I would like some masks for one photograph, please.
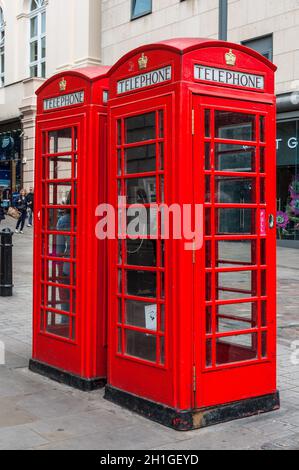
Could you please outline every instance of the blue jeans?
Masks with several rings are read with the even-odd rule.
[[[17,223],[16,230],[19,230],[19,227],[21,231],[23,231],[25,223],[27,217],[27,213],[26,211],[22,211]]]
[[[33,211],[32,209],[28,209],[28,220],[29,218],[28,223],[29,225],[33,225]]]

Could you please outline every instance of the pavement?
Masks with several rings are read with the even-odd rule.
[[[0,340],[5,344],[6,356],[6,363],[0,367],[0,450],[139,450],[226,450],[230,449],[285,450],[299,449],[299,355],[294,355],[295,340],[299,351],[299,251],[285,248],[278,248],[278,336],[279,387],[282,405],[280,411],[186,433],[180,433],[154,423],[121,408],[103,399],[103,391],[84,393],[62,385],[30,372],[27,365],[31,356],[32,261],[32,229],[26,228],[24,235],[14,235],[14,297],[0,299]],[[0,225],[14,227],[12,219],[7,220]]]

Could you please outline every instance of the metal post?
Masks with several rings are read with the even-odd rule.
[[[227,41],[228,37],[228,0],[219,0],[219,39],[225,41]]]
[[[13,270],[12,249],[13,245],[12,240],[13,233],[8,227],[0,232],[0,297],[11,297],[13,294]]]

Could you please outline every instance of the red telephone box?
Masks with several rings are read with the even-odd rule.
[[[150,216],[146,226],[155,227],[155,237],[147,231],[135,239],[119,230],[118,240],[109,240],[109,332],[108,381],[105,398],[178,430],[188,430],[276,409],[280,406],[276,384],[276,314],[275,157],[275,139],[276,117],[274,89],[274,65],[256,52],[240,45],[211,40],[179,39],[141,47],[124,56],[110,71],[109,130],[109,201],[116,207],[121,195],[126,209],[143,205]],[[177,215],[172,205],[191,207],[194,228],[177,237],[178,223],[167,238],[165,209],[156,209],[162,204],[166,204],[174,220]],[[132,213],[126,215],[126,225],[130,224]],[[186,229],[187,216],[182,223]]]
[[[30,363],[30,369],[83,390],[91,390],[104,385],[106,374],[106,243],[98,240],[95,234],[95,213],[97,205],[106,201],[106,149],[108,81],[106,77],[109,67],[91,67],[61,73],[46,81],[37,92],[35,192],[34,283],[34,316],[33,357]]]

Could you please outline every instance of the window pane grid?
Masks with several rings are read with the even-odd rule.
[[[205,146],[209,144],[209,154],[205,164],[206,186],[206,196],[205,211],[210,223],[206,226],[205,241],[206,251],[205,255],[206,261],[206,338],[207,342],[205,364],[205,368],[212,369],[240,362],[263,360],[267,357],[267,327],[264,303],[267,298],[267,272],[262,262],[266,260],[264,249],[265,237],[260,231],[260,211],[265,209],[265,190],[264,186],[265,168],[261,158],[265,143],[265,129],[266,117],[258,114],[250,117],[252,133],[251,141],[246,139],[247,131],[243,112],[241,131],[245,141],[240,140],[236,137],[240,131],[226,124],[223,131],[219,126],[216,135],[214,123],[217,110],[206,110],[204,124],[206,131]],[[237,231],[219,229],[224,214],[220,212],[228,207],[231,211],[230,218],[239,206],[243,210],[254,209],[250,216],[252,227],[242,234]],[[222,241],[228,246],[228,242],[243,245],[243,255],[238,259],[230,254],[219,256],[218,245]],[[234,160],[229,161],[227,156],[225,171],[220,171],[217,165],[218,153],[210,151],[210,148],[227,148],[224,154],[231,158],[232,150],[237,166],[233,167]],[[254,149],[255,156],[251,163],[251,172],[242,171],[244,161],[239,156],[246,157],[248,149]],[[252,311],[250,318],[228,312],[238,310],[242,311],[242,305]],[[244,244],[247,240],[251,245],[251,258],[244,250]],[[230,280],[226,283],[220,282],[220,275],[229,276]],[[241,223],[245,222],[239,213],[235,213]],[[238,276],[237,284],[233,284],[233,275]],[[219,313],[222,306],[228,310],[223,314]],[[235,203],[240,190],[240,204]],[[247,281],[241,278],[243,274],[247,276]],[[226,138],[235,135],[233,139]],[[237,250],[234,245],[234,255]],[[239,144],[240,148],[234,153]]]
[[[118,354],[135,360],[153,364],[159,367],[164,366],[165,362],[165,286],[165,269],[162,265],[161,221],[159,215],[152,212],[160,202],[162,198],[161,178],[164,174],[164,160],[164,140],[161,136],[161,117],[158,111],[134,117],[119,119],[116,124],[118,137],[117,148],[118,167],[117,171],[118,191],[119,196],[126,196],[127,202],[123,209],[128,209],[133,203],[135,207],[144,207],[150,217],[151,230],[153,225],[157,234],[154,238],[146,232],[135,240],[127,234],[119,242],[120,251],[117,265],[119,273],[118,283],[121,287],[121,291],[118,290],[118,309],[123,309],[118,314],[117,333],[119,338],[118,345]]]
[[[41,292],[43,293],[42,300],[43,316],[41,325],[44,333],[59,337],[66,341],[75,342],[77,304],[76,300],[77,274],[76,276],[77,252],[76,246],[77,226],[77,145],[76,141],[77,135],[76,127],[59,131],[43,132],[43,146],[42,223],[44,229],[42,233],[42,283]],[[53,151],[61,149],[67,147],[67,154],[63,153],[58,157],[53,156]]]
[[[31,13],[29,26],[30,30],[30,58],[29,62],[30,74],[31,77],[39,77],[46,78],[46,20],[45,3],[42,1],[37,2],[33,1],[31,5]]]

